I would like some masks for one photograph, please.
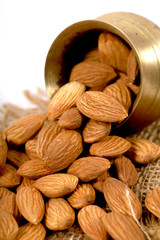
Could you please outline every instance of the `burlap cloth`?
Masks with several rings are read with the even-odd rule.
[[[144,204],[144,201],[147,194],[156,187],[160,186],[160,158],[154,162],[150,164],[137,168],[138,172],[138,181],[136,185],[132,188],[135,193],[141,202],[142,203],[143,213],[141,220],[140,219],[139,224],[144,232],[147,239],[160,240],[160,219],[157,218],[147,210]],[[14,120],[25,115],[33,113],[45,113],[47,105],[49,100],[46,95],[44,91],[38,88],[37,94],[33,94],[28,91],[24,91],[24,94],[29,101],[34,105],[30,108],[22,108],[15,106],[10,103],[4,104],[0,109],[0,126],[2,130],[7,126]],[[50,236],[46,236],[46,240],[90,240],[82,231],[76,223],[74,226],[67,230],[58,232],[50,233]],[[133,135],[139,138],[145,138],[156,143],[160,146],[160,119],[157,120],[150,125],[145,128],[140,132]]]

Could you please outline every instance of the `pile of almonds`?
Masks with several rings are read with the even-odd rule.
[[[137,164],[142,165],[155,161],[160,155],[160,147],[156,144],[145,139],[140,138],[116,136],[112,134],[112,127],[126,119],[131,110],[134,99],[139,89],[137,84],[138,66],[134,52],[119,37],[107,32],[99,35],[97,48],[90,51],[85,55],[83,61],[75,65],[71,71],[69,81],[58,90],[49,102],[46,114],[33,114],[18,119],[11,123],[5,130],[0,132],[0,240],[24,240],[28,239],[43,240],[50,234],[55,231],[68,229],[77,222],[85,234],[94,240],[105,240],[111,238],[118,240],[145,240],[145,234],[137,223],[142,218],[142,205],[131,188],[137,183],[138,175],[136,168]],[[148,194],[145,202],[146,208],[160,219],[160,186]],[[100,203],[104,200],[109,208],[108,212]],[[100,195],[102,199],[97,199]]]

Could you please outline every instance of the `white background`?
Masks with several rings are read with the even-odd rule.
[[[22,93],[22,89],[27,89],[34,93],[38,86],[45,90],[44,71],[45,61],[49,49],[52,43],[59,33],[67,27],[75,22],[83,20],[94,19],[101,15],[112,12],[123,11],[132,12],[143,16],[149,19],[159,26],[160,26],[160,21],[159,0],[144,1],[142,0],[91,0],[79,0],[81,1],[72,0],[0,0],[0,107],[3,103],[10,102],[21,106],[25,106],[28,104]]]

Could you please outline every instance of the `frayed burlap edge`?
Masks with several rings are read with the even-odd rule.
[[[132,188],[142,204],[143,214],[140,222],[137,222],[147,238],[145,239],[160,240],[160,220],[148,211],[145,206],[144,202],[147,194],[151,191],[156,187],[160,186],[160,158],[154,162],[141,167],[137,168],[138,172],[138,181],[136,185]],[[49,100],[45,92],[41,89],[37,87],[37,93],[33,94],[27,90],[24,91],[24,94],[30,103],[34,106],[30,108],[22,108],[9,103],[4,104],[0,109],[0,129],[4,130],[10,123],[19,118],[26,115],[36,113],[45,113],[48,105]],[[75,225],[67,230],[54,233],[47,237],[46,240],[90,240],[82,231],[79,226]],[[160,119],[143,129],[142,131],[138,133],[133,135],[134,137],[141,138],[145,138],[160,145]]]

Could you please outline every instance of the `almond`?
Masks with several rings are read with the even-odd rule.
[[[131,143],[131,147],[125,154],[126,156],[130,158],[133,162],[141,164],[147,164],[147,163],[155,161],[160,155],[160,146],[157,145],[157,144],[146,139],[141,138],[127,137],[127,140]]]
[[[114,68],[122,72],[127,72],[127,62],[130,51],[130,50],[125,42],[119,37],[118,36],[108,32],[104,32],[99,35],[98,44],[98,49],[100,58],[104,63],[108,64]]]
[[[116,165],[117,174],[119,179],[124,182],[129,186],[131,187],[135,185],[138,179],[138,173],[135,167],[131,161],[127,157],[123,156],[121,156],[117,157],[114,161],[115,167]]]
[[[5,141],[6,139],[6,135],[4,130],[0,129],[0,137],[2,137]]]
[[[138,65],[136,57],[134,52],[133,49],[131,49],[127,60],[127,74],[131,82],[134,83],[136,77],[138,73]]]
[[[106,214],[105,214],[103,218],[102,219],[104,225],[107,231],[113,239],[118,240],[140,240],[145,240],[145,237],[142,231],[138,225],[136,223],[133,218],[122,213],[118,212],[110,212]]]
[[[98,48],[94,48],[92,49],[86,53],[83,60],[86,61],[97,61],[95,62],[100,61],[98,50]]]
[[[4,166],[6,162],[7,156],[8,147],[6,142],[2,136],[0,136],[0,173],[1,171]]]
[[[19,167],[24,163],[30,160],[30,158],[23,152],[18,150],[12,149],[8,149],[7,158],[8,162],[15,166],[15,167]]]
[[[86,156],[88,157],[83,157],[76,160],[71,164],[67,170],[68,175],[69,174],[72,174],[78,177],[81,181],[86,182],[87,182],[96,178],[103,173],[108,169],[110,168],[110,161],[104,158],[91,156]]]
[[[62,198],[52,198],[51,200],[50,198],[46,204],[46,206],[45,217],[44,222],[47,228],[51,230],[57,231],[58,230],[63,230],[67,229],[72,226],[75,220],[75,212],[66,200]]]
[[[69,81],[77,81],[83,83],[85,86],[90,87],[94,87],[107,83],[111,82],[117,75],[113,68],[110,66],[106,64],[96,61],[82,61],[74,66],[71,71]]]
[[[95,240],[105,240],[109,239],[109,234],[108,234],[102,221],[102,219],[106,214],[106,213],[103,209],[96,205],[90,205],[83,207],[78,213],[78,222],[84,233],[92,239]]]
[[[53,174],[39,178],[40,179],[36,180],[33,186],[39,190],[44,196],[51,198],[57,197],[61,197],[66,195],[73,191],[76,187],[78,183],[78,179],[76,176],[64,173],[56,173],[58,174]]]
[[[0,211],[0,240],[16,240],[17,232],[18,234],[19,229],[18,225],[15,219],[12,215],[7,212],[3,211]]]
[[[91,143],[98,141],[102,138],[108,135],[109,135],[109,134],[111,130],[111,123],[106,123],[99,121],[95,121],[97,120],[90,119],[85,126],[83,130],[83,138],[84,142]]]
[[[109,177],[110,177],[110,174],[108,170],[107,170],[102,174],[97,177],[97,178],[92,181],[92,184],[94,188],[100,192],[103,192],[103,184],[105,180]]]
[[[76,107],[73,107],[69,109],[64,112],[63,113],[59,119],[58,124],[59,126],[64,128],[67,129],[75,129],[80,127],[82,123],[82,116],[79,111]]]
[[[83,149],[82,140],[81,134],[74,130],[67,130],[58,134],[56,138],[52,141],[48,148],[44,157],[45,160],[44,165],[47,169],[49,169],[54,172],[57,172],[67,167],[79,156]]]
[[[28,140],[25,144],[25,152],[27,156],[31,159],[35,159],[33,160],[37,159],[41,159],[39,155],[38,157],[37,150],[37,140],[35,137],[34,139]]]
[[[127,74],[122,72],[118,72],[118,77],[115,82],[118,83],[122,84],[127,85],[132,83]]]
[[[11,214],[12,215],[14,214],[16,201],[15,202],[16,194],[4,187],[0,187],[0,211],[5,211]]]
[[[127,86],[121,83],[122,84],[118,83],[114,83],[112,84],[111,84],[104,89],[103,92],[107,94],[112,96],[113,97],[119,102],[120,102],[126,109],[128,113],[130,109],[132,104],[132,98],[131,93]]]
[[[84,184],[78,184],[78,185],[74,191],[74,192],[70,194],[70,195],[67,199],[70,204],[73,208],[79,209],[84,207],[85,206],[90,205],[94,203],[95,199],[96,196],[95,191],[91,184],[87,183],[82,183]]]
[[[103,185],[103,188],[104,196],[109,207],[112,211],[119,212],[129,215],[133,217],[133,211],[135,216],[138,219],[140,219],[142,214],[142,208],[141,204],[139,200],[133,191],[124,183],[119,180],[116,179],[111,177],[108,177],[105,181]]]
[[[20,184],[20,178],[21,180],[20,176],[16,175],[16,173],[17,169],[13,167],[13,166],[9,164],[5,164],[5,165],[1,172],[0,179],[0,187],[4,187],[11,188],[16,186]]]
[[[28,115],[20,118],[16,120],[7,127],[5,131],[6,132],[7,140],[8,143],[14,145],[21,145],[27,142],[29,139],[34,137],[43,125],[45,120],[45,116],[41,114],[31,114],[33,115]]]
[[[152,213],[159,218],[160,218],[160,187],[158,187],[154,188],[150,193],[148,193],[145,199],[145,205],[148,210]]]
[[[16,202],[19,210],[23,217],[29,222],[33,224],[38,224],[42,219],[44,215],[44,201],[40,192],[35,188],[31,186],[29,187],[25,187],[20,189],[17,193],[16,198]]]
[[[23,177],[23,179],[21,183],[16,189],[17,193],[21,188],[26,187],[32,186],[35,182],[35,180],[25,177]]]
[[[48,106],[46,116],[47,114],[47,119],[50,120],[57,119],[55,118],[60,117],[63,112],[71,107],[75,105],[77,99],[85,90],[85,85],[79,82],[74,81],[72,82],[67,83],[60,88],[54,95],[50,101]]]
[[[107,136],[104,141],[100,141],[96,143],[93,143],[90,147],[89,151],[91,155],[93,155],[103,157],[116,157],[126,152],[131,146],[130,142],[128,141],[124,138],[114,135],[112,136]]]
[[[127,111],[126,110],[123,105],[119,103],[116,99],[109,95],[99,91],[87,91],[81,95],[78,99],[76,103],[77,107],[83,114],[89,118],[99,121],[106,122],[115,122],[124,120],[128,115]]]
[[[53,172],[50,170],[45,168],[44,166],[44,162],[45,161],[41,160],[35,159],[37,160],[31,160],[23,164],[22,165],[17,171],[16,174],[21,176],[33,179],[37,179],[44,176],[51,174]]]
[[[19,228],[19,230],[18,234],[16,238],[16,240],[44,240],[46,235],[46,229],[42,223],[38,223],[37,225],[29,223],[28,223],[24,225]]]

